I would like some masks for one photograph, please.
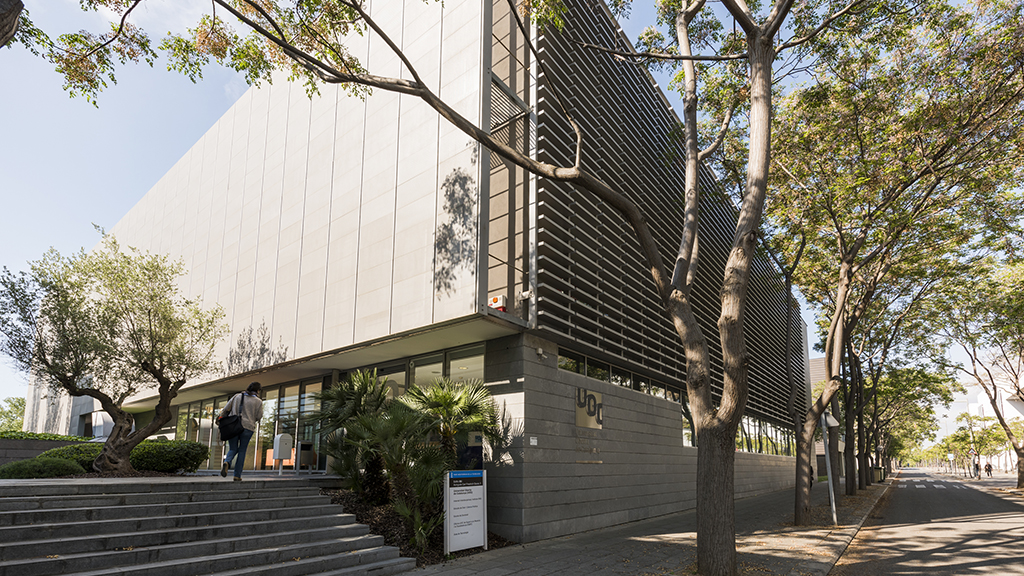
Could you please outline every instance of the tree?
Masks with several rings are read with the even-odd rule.
[[[1019,219],[1021,202],[1014,188],[1020,180],[1024,137],[1022,11],[1021,5],[984,1],[973,11],[939,4],[921,17],[919,25],[910,30],[893,29],[878,36],[876,43],[859,40],[827,43],[815,85],[793,92],[781,105],[775,135],[788,144],[777,149],[773,182],[778,191],[770,196],[769,218],[783,253],[792,253],[795,243],[787,239],[808,235],[803,265],[794,278],[807,298],[830,312],[824,338],[828,384],[806,415],[798,443],[798,468],[809,466],[811,439],[819,418],[842,385],[841,365],[849,340],[877,293],[891,279],[914,273],[923,278],[970,258],[967,244],[999,240]],[[796,522],[805,522],[809,502],[803,490],[797,492]]]
[[[134,447],[171,420],[170,404],[187,380],[214,370],[213,349],[225,332],[222,310],[203,311],[197,303],[179,297],[177,283],[183,264],[130,248],[124,253],[114,238],[106,234],[99,248],[64,258],[52,248],[41,260],[30,263],[30,271],[16,275],[5,269],[0,281],[0,350],[27,372],[55,391],[94,398],[111,417],[114,427],[92,468],[103,473],[132,473],[129,455]],[[156,385],[160,396],[151,422],[135,430],[133,415],[121,409],[127,398]]]
[[[447,456],[449,469],[454,469],[457,461],[457,439],[460,432],[480,431],[489,436],[497,431],[497,409],[489,391],[481,381],[457,382],[448,378],[441,378],[424,387],[412,386],[399,400],[413,409],[425,414],[431,422],[432,429],[440,438],[441,446]]]
[[[883,457],[908,456],[912,448],[933,437],[938,426],[934,411],[937,405],[947,407],[953,401],[953,393],[963,391],[961,387],[946,375],[930,372],[922,368],[898,368],[887,372],[875,385],[878,408],[870,413],[869,432]]]
[[[1024,294],[1024,264],[1001,265],[991,259],[978,269],[976,275],[948,288],[935,306],[935,313],[946,321],[939,335],[946,344],[960,348],[967,356],[969,365],[955,364],[951,366],[982,388],[1003,431],[1017,456],[1017,488],[1024,488],[1024,440],[1005,415],[1001,400],[1008,395],[1024,399]]]
[[[3,400],[7,407],[0,407],[0,431],[21,431],[23,427],[23,420],[25,409],[25,398],[17,397],[10,397]]]
[[[770,161],[774,70],[780,51],[802,48],[822,30],[838,27],[846,16],[858,15],[857,27],[875,20],[869,5],[898,5],[898,0],[818,0],[798,4],[790,0],[778,0],[763,9],[740,0],[722,0],[727,14],[718,15],[702,0],[663,3],[664,21],[671,24],[674,45],[642,54],[590,44],[592,50],[611,52],[625,59],[664,59],[683,63],[686,165],[685,228],[674,262],[667,267],[643,212],[624,190],[616,190],[583,167],[584,136],[562,94],[552,93],[577,137],[571,165],[560,166],[539,161],[499,141],[485,128],[476,126],[438,96],[360,0],[307,0],[299,1],[213,0],[213,10],[187,35],[171,35],[158,46],[171,56],[171,67],[195,79],[212,59],[242,72],[251,83],[270,78],[272,69],[281,68],[306,81],[313,92],[319,83],[340,84],[361,95],[374,88],[418,97],[460,130],[510,162],[539,176],[569,183],[618,212],[633,229],[658,296],[683,345],[687,363],[687,391],[699,448],[697,484],[699,567],[703,574],[734,574],[736,570],[734,511],[734,441],[748,396],[745,318],[747,291],[766,197]],[[745,63],[719,79],[724,90],[708,98],[714,125],[727,126],[739,101],[746,115],[741,205],[720,291],[721,303],[718,330],[723,352],[724,385],[720,395],[712,390],[711,361],[706,338],[692,309],[691,289],[697,273],[701,202],[696,167],[722,142],[724,132],[718,129],[700,150],[697,120],[697,74],[692,62],[739,61]],[[66,74],[69,92],[92,99],[113,79],[116,66],[130,61],[151,63],[156,53],[147,35],[129,22],[131,13],[143,0],[85,0],[84,9],[108,9],[117,19],[108,34],[75,33],[52,40],[22,15],[20,41],[37,50]],[[390,47],[403,68],[399,77],[384,77],[365,70],[346,45],[348,38],[370,33]],[[561,0],[521,2],[524,11],[547,27],[546,34],[572,28]],[[222,17],[227,12],[251,33],[239,36]],[[692,54],[692,43],[715,54]],[[615,9],[627,9],[628,0],[613,1]],[[541,68],[545,62],[527,38]],[[733,33],[723,33],[731,19]]]

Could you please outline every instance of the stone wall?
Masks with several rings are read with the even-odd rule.
[[[0,439],[0,465],[6,464],[10,462],[34,458],[40,454],[50,449],[80,443],[75,441],[62,441],[40,440],[18,439]]]

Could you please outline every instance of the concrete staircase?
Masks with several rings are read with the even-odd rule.
[[[399,557],[397,548],[385,546],[382,537],[369,534],[366,526],[354,523],[354,516],[344,513],[307,480],[247,479],[241,483],[215,479],[186,478],[109,480],[5,481],[0,487],[0,576],[98,575],[143,576],[252,575],[294,576],[391,575],[414,569],[415,559]]]

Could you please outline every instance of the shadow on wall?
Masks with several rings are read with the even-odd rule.
[[[225,376],[239,374],[283,362],[287,359],[288,348],[279,340],[279,345],[275,350],[271,346],[271,339],[269,331],[264,320],[256,331],[251,326],[241,331],[234,346],[229,351],[225,367]]]
[[[435,252],[434,283],[435,293],[440,300],[442,293],[449,295],[455,290],[460,271],[465,269],[472,270],[476,262],[478,225],[476,215],[478,191],[477,184],[473,176],[463,168],[459,167],[452,170],[445,178],[441,186],[444,197],[444,211],[448,216],[448,222],[438,225],[435,234],[434,248]],[[478,155],[475,148],[471,162],[474,167],[477,163]]]
[[[523,463],[524,457],[523,439],[524,435],[524,424],[521,418],[513,418],[507,409],[507,403],[503,402],[499,414],[498,430],[496,434],[488,439],[489,453],[488,468],[493,469],[516,467]]]

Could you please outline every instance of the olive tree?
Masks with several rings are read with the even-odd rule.
[[[30,271],[14,274],[5,268],[0,281],[0,351],[31,376],[57,392],[93,398],[112,419],[113,429],[92,468],[102,473],[130,473],[133,469],[128,458],[133,448],[172,419],[170,404],[186,381],[220,367],[213,359],[214,347],[227,331],[220,308],[204,312],[197,302],[181,297],[177,283],[184,264],[131,248],[124,252],[112,236],[106,235],[98,248],[66,257],[51,249],[39,260],[30,263]],[[159,396],[152,421],[136,429],[133,415],[122,408],[126,400],[155,386]]]

